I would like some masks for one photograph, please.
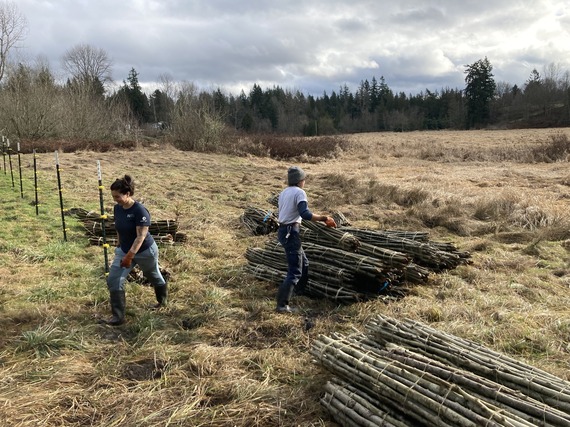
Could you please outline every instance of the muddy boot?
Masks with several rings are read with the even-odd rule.
[[[155,296],[156,296],[157,304],[151,306],[151,309],[157,310],[166,306],[167,305],[167,301],[168,293],[167,285],[166,283],[162,286],[154,286]]]
[[[112,326],[117,326],[123,324],[125,321],[125,310],[126,300],[124,291],[111,291],[110,294],[110,301],[112,316],[106,323]]]

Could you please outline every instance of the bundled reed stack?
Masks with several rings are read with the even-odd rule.
[[[267,211],[254,207],[249,206],[245,211],[241,218],[243,226],[247,229],[254,235],[266,235],[276,231],[279,225],[277,218],[272,211]]]
[[[374,298],[381,298],[387,301],[402,297],[406,292],[406,288],[392,286],[392,282],[396,281],[397,277],[378,260],[352,253],[311,243],[305,243],[304,248],[307,256],[310,260],[311,272],[306,290],[307,294],[318,297],[329,298],[342,303],[349,303],[368,300]],[[246,253],[247,265],[246,270],[257,278],[278,284],[284,279],[287,269],[287,264],[283,253],[283,249],[277,240],[271,240],[266,243],[265,248],[247,248]]]
[[[102,222],[100,213],[79,208],[72,208],[67,212],[80,220],[92,245],[103,245],[103,223],[105,227],[106,242],[111,246],[117,246],[117,234],[114,225],[114,220],[112,215],[108,215],[106,220]],[[158,244],[172,244],[185,242],[187,238],[186,234],[178,231],[178,222],[174,220],[154,220],[149,228],[150,233]]]
[[[320,337],[312,343],[311,354],[335,376],[327,383],[321,402],[342,426],[460,426],[570,426],[570,383],[538,369],[472,342],[436,330],[420,323],[407,320],[401,321],[378,315],[367,327],[365,332],[347,336],[336,334]]]
[[[386,231],[364,230],[351,227],[344,227],[343,230],[352,234],[361,241],[371,246],[383,248],[404,253],[408,255],[414,262],[431,270],[437,272],[452,269],[459,265],[468,261],[469,253],[458,251],[452,244],[429,241],[427,233],[398,231]]]
[[[307,293],[314,296],[330,298],[339,302],[365,301],[374,298],[381,298],[387,301],[403,297],[407,292],[409,284],[421,284],[426,282],[430,273],[453,268],[469,261],[469,254],[457,250],[452,244],[431,242],[426,233],[419,232],[362,230],[351,226],[347,219],[341,214],[334,214],[337,224],[346,224],[335,229],[327,227],[320,223],[303,221],[300,231],[304,249],[311,266],[310,280],[307,289]],[[247,269],[251,274],[260,279],[277,283],[281,282],[285,276],[287,269],[286,261],[283,249],[276,240],[272,239],[262,248],[251,248],[246,251]],[[278,229],[277,217],[273,212],[248,206],[241,218],[242,223],[253,235],[269,235]]]

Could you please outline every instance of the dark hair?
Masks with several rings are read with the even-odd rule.
[[[113,191],[117,191],[122,194],[130,193],[131,197],[135,191],[135,184],[133,179],[128,175],[124,175],[124,178],[118,178],[111,184],[110,189]]]

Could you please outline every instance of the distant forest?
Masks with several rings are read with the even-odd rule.
[[[491,62],[485,58],[465,67],[465,88],[427,89],[417,94],[395,93],[383,77],[362,80],[356,91],[351,91],[346,85],[319,96],[308,95],[276,86],[266,89],[255,83],[248,93],[228,94],[220,90],[204,91],[192,83],[172,81],[163,76],[158,89],[147,95],[141,88],[137,71],[133,68],[121,86],[110,94],[103,67],[91,68],[80,66],[97,51],[88,46],[80,46],[66,59],[70,76],[64,81],[57,80],[47,65],[40,63],[33,65],[19,64],[8,67],[0,85],[0,119],[6,136],[19,139],[133,140],[142,136],[162,137],[196,148],[201,144],[210,146],[230,132],[242,134],[269,134],[288,136],[310,136],[382,131],[399,132],[420,130],[502,128],[553,127],[570,126],[570,73],[554,65],[547,66],[542,73],[534,69],[521,87],[494,80]]]
[[[346,85],[335,91],[318,96],[306,96],[299,92],[291,92],[278,87],[264,89],[255,84],[248,94],[242,93],[238,97],[226,96],[219,91],[209,94],[203,94],[228,125],[245,131],[308,135],[384,131],[403,131],[449,129],[464,129],[488,127],[513,128],[570,126],[570,76],[568,72],[558,73],[555,67],[548,68],[549,73],[542,75],[535,69],[522,87],[503,82],[495,83],[491,72],[492,68],[488,60],[484,59],[466,67],[466,88],[443,88],[432,91],[428,89],[417,94],[394,93],[383,77],[363,80],[355,92],[351,92]],[[156,97],[161,95],[156,91],[151,101]]]
[[[522,87],[503,82],[495,83],[490,62],[486,58],[466,67],[466,87],[461,89],[444,88],[433,91],[428,89],[417,94],[394,93],[383,77],[363,80],[355,92],[351,92],[346,85],[321,96],[304,95],[301,91],[290,91],[277,86],[264,89],[255,83],[247,95],[243,90],[239,96],[227,95],[218,90],[211,93],[202,92],[197,96],[220,118],[230,127],[247,132],[275,132],[281,134],[312,136],[360,132],[482,128],[491,126],[504,128],[557,127],[570,126],[570,75],[568,71],[562,73],[553,65],[546,68],[544,76],[534,69]],[[149,97],[149,110],[144,117],[145,121],[169,123],[170,119],[169,106],[174,102],[158,89]]]

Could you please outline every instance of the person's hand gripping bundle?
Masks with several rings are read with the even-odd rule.
[[[120,266],[123,268],[130,268],[135,254],[131,251],[129,251],[122,259],[120,263]]]
[[[328,227],[332,228],[336,228],[337,226],[336,222],[335,221],[332,217],[327,217],[325,221],[325,225]]]

